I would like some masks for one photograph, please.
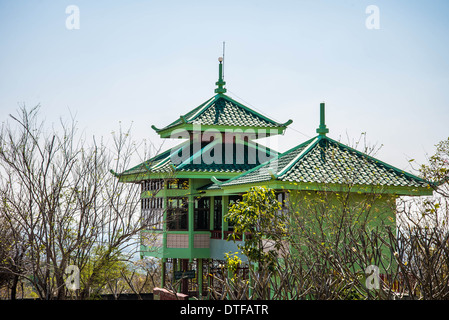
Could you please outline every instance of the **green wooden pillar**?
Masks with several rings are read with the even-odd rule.
[[[173,269],[173,281],[176,282],[174,275],[174,271],[181,271],[182,266],[181,265],[181,259],[177,258],[172,260],[176,261],[174,262],[175,266]],[[178,283],[176,287],[176,291],[179,292],[181,291],[181,281],[178,281]]]
[[[231,279],[234,275],[232,271],[228,268],[227,271],[227,275],[228,279]],[[227,293],[227,294],[227,298],[229,301],[230,297],[229,293]]]
[[[193,195],[189,195],[188,198],[188,228],[189,256],[191,262],[194,257],[193,258],[194,244],[194,214],[195,198]],[[189,179],[189,190],[191,194],[194,189],[192,185],[193,183],[193,179]]]
[[[211,278],[212,279],[209,275],[211,272],[210,267],[211,263],[211,259],[205,259],[206,265],[206,276],[208,288],[212,286]],[[207,291],[207,300],[210,300],[211,298],[211,291],[209,288]],[[203,267],[204,269],[204,266]]]
[[[166,271],[166,260],[164,257],[161,262],[161,288],[163,288],[165,287]]]
[[[197,262],[198,262],[197,271],[198,289],[199,295],[199,299],[202,299],[203,289],[203,259],[198,259]]]
[[[168,201],[167,197],[164,197],[163,200],[163,221],[164,221],[162,225],[162,253],[163,255],[167,247],[167,215]]]
[[[184,278],[180,281],[181,283],[181,288],[180,292],[184,294],[188,294],[189,284],[189,279],[185,278]],[[180,259],[181,261],[181,270],[179,271],[187,271],[188,269],[189,259]]]
[[[224,231],[228,231],[228,223],[229,222],[225,221],[225,215],[227,214],[228,210],[229,200],[229,196],[223,196],[222,199],[222,239],[225,239],[223,230]]]
[[[248,261],[248,277],[249,283],[248,290],[248,294],[250,298],[251,299],[253,292],[254,281],[253,280],[251,269],[255,267],[250,263]]]
[[[215,202],[215,198],[216,197],[212,196],[210,198],[210,207],[209,224],[210,230],[214,230],[214,214]]]

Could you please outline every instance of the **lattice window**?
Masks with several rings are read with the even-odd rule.
[[[145,226],[150,229],[162,230],[163,226],[162,225],[164,208],[163,203],[164,199],[157,197],[150,198],[141,198],[141,205],[142,219]]]
[[[183,197],[171,197],[167,199],[167,226],[168,230],[181,230],[185,231],[188,230],[188,202],[187,198]]]
[[[210,228],[210,198],[208,197],[202,197],[204,198],[195,199],[194,214],[194,230],[209,230]]]

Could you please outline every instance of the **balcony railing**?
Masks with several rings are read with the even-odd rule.
[[[222,231],[220,230],[211,230],[211,239],[221,239],[222,237]]]

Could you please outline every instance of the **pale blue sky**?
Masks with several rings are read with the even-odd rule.
[[[225,76],[229,96],[281,122],[293,119],[293,123],[282,138],[277,141],[278,151],[284,151],[313,136],[319,123],[319,103],[326,101],[326,119],[330,137],[347,142],[347,136],[356,140],[365,131],[370,144],[384,145],[376,157],[402,169],[411,170],[407,160],[411,158],[424,162],[426,153],[433,153],[436,142],[449,138],[449,37],[449,1],[312,0],[306,1],[152,1],[136,0],[108,1],[0,0],[0,120],[4,121],[22,102],[31,107],[40,103],[42,115],[50,121],[69,116],[69,110],[76,115],[80,128],[91,134],[108,137],[121,121],[124,127],[133,122],[133,135],[136,140],[149,139],[158,145],[161,141],[149,126],[162,127],[213,96],[218,71],[217,60],[222,51],[222,42],[226,41]],[[74,4],[80,9],[80,30],[66,29],[66,8]],[[364,11],[369,4],[379,7],[380,30],[368,30],[364,23],[369,15]]]

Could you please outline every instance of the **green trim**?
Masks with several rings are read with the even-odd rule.
[[[214,176],[213,176],[210,178],[212,182],[220,186],[221,185],[225,182],[220,181]]]
[[[224,132],[237,129],[245,131],[246,130],[254,130],[257,137],[263,130],[264,137],[268,137],[274,135],[283,134],[287,126],[275,126],[271,127],[261,126],[243,126],[221,125],[203,125],[197,124],[187,123],[185,124],[179,124],[173,127],[168,128],[162,130],[158,132],[161,138],[172,138],[171,131],[183,129],[188,132],[191,131],[204,131],[214,129],[220,132]]]
[[[208,106],[214,101],[215,101],[218,96],[219,95],[216,95],[206,101],[202,103],[197,107],[187,113],[183,116],[186,120],[186,121],[190,121],[187,119],[193,114],[194,114],[203,108],[207,108],[205,107]],[[162,131],[172,127],[179,122],[179,119],[178,119],[165,126],[164,128],[160,129],[157,130],[157,133],[160,133]]]
[[[247,111],[256,115],[268,122],[270,122],[274,124],[279,127],[282,127],[283,125],[271,119],[244,105],[230,97],[226,95],[223,95],[223,98],[224,97],[233,103],[234,103]],[[284,124],[290,124],[294,121],[290,119]]]
[[[236,177],[244,172],[223,172],[205,171],[199,172],[189,171],[184,172],[162,173],[143,173],[123,175],[119,176],[119,182],[128,183],[138,183],[145,180],[152,179],[165,179],[188,178],[201,178],[210,180],[211,175],[221,179],[230,179]]]
[[[281,157],[298,149],[299,148],[303,147],[311,142],[311,141],[317,137],[308,140],[299,145],[296,146],[292,148],[272,159],[253,168],[249,170],[244,173],[234,177],[223,183],[225,184],[223,187],[227,187],[226,184],[230,182],[234,181],[251,173],[265,166],[267,166],[271,163],[278,160]]]
[[[277,190],[292,190],[315,191],[342,192],[364,193],[387,194],[407,195],[412,196],[423,195],[432,195],[434,190],[430,187],[415,187],[393,186],[386,186],[354,185],[332,184],[310,183],[305,183],[287,182],[276,180],[269,180],[271,181],[257,182],[252,182],[243,184],[227,186],[220,190],[225,194],[233,194],[244,193],[254,186],[265,186]]]
[[[141,193],[141,197],[142,199],[146,198],[157,197],[159,198],[164,197],[186,197],[190,195],[192,195],[191,194],[190,190],[186,189],[168,189],[164,188],[164,189],[157,190],[154,194],[150,191],[145,191]]]
[[[189,194],[188,199],[188,226],[189,240],[188,238],[189,244],[189,248],[192,249],[194,248],[194,213],[195,197]],[[189,179],[189,192],[197,191],[193,189],[193,183],[192,179]]]
[[[321,136],[317,136],[319,137],[315,137],[309,145],[296,156],[282,169],[276,174],[276,178],[284,174],[292,167],[305,155],[314,147],[317,145],[321,138]]]
[[[216,102],[222,95],[217,94],[201,105],[197,108],[186,114],[185,116],[189,115],[189,120],[188,118],[187,122],[195,120],[199,115],[203,114],[205,110],[209,108],[212,104]]]

